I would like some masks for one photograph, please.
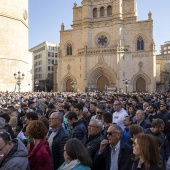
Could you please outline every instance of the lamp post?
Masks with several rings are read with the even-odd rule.
[[[38,80],[35,80],[36,91],[37,93],[39,82]]]
[[[17,72],[19,73],[14,73],[14,78],[18,81],[16,83],[18,86],[18,90],[20,94],[21,87],[20,89],[21,83],[21,82],[24,78],[25,75],[23,73],[22,75],[20,71]]]
[[[74,93],[74,90],[76,82],[75,80],[72,80],[71,83],[73,90]]]
[[[124,79],[126,80],[123,80],[124,83],[126,87],[126,94],[127,92],[128,85],[130,81],[131,80]]]

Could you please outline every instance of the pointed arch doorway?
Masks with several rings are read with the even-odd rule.
[[[102,91],[101,92],[106,90],[106,86],[109,87],[109,81],[107,77],[103,75],[99,77],[97,81],[97,87],[98,91]]]
[[[71,82],[73,80],[69,79],[68,79],[66,83],[66,91],[68,92],[72,92],[73,90],[73,88]]]
[[[141,77],[139,77],[136,82],[136,91],[146,91],[146,81]]]

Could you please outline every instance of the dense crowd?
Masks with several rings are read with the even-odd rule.
[[[81,93],[65,92],[61,93],[57,92],[18,93],[0,92],[0,170],[64,170],[140,170],[170,170],[170,93],[145,93],[141,92],[124,94],[126,93],[98,92]]]

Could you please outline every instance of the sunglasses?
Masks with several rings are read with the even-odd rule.
[[[102,116],[103,112],[97,112],[97,114],[101,114]]]
[[[115,133],[119,133],[117,132],[106,132],[106,135],[110,136]]]

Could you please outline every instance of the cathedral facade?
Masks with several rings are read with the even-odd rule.
[[[148,13],[148,18],[142,21],[138,21],[137,14],[136,4],[135,0],[102,0],[104,1],[96,0],[82,0],[82,6],[78,6],[75,2],[73,9],[73,22],[71,30],[64,30],[64,24],[61,25],[60,38],[60,53],[56,67],[55,72],[56,85],[54,90],[63,91],[88,91],[95,90],[102,91],[111,89],[127,91],[155,91],[156,87],[156,68],[155,45],[153,39],[153,21],[151,12]]]

